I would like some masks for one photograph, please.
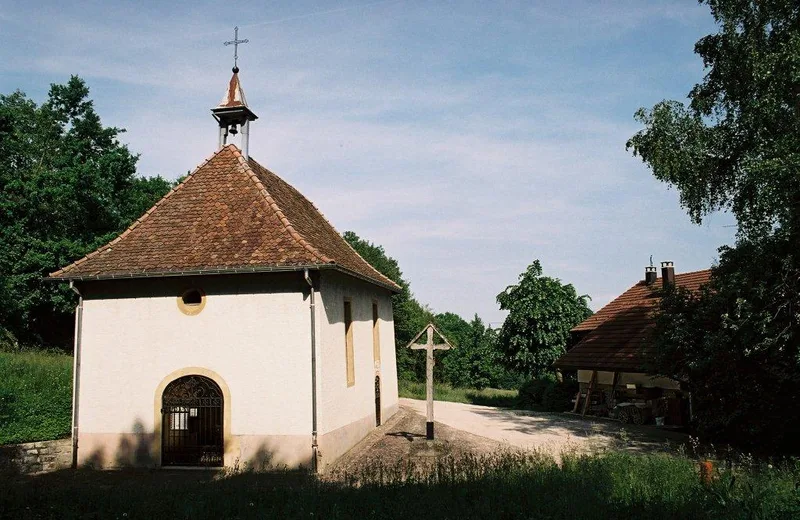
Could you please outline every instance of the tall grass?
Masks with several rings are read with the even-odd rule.
[[[404,461],[388,468],[376,462],[341,479],[319,479],[304,473],[257,474],[243,473],[220,477],[189,472],[66,472],[10,481],[0,488],[0,509],[11,518],[320,518],[398,518],[476,519],[489,518],[661,519],[688,518],[762,519],[795,518],[800,514],[797,485],[800,474],[798,466],[721,468],[708,485],[700,480],[695,462],[688,458],[664,454],[640,455],[613,452],[600,455],[565,455],[559,465],[550,457],[536,452],[518,453],[508,452],[485,456],[447,457],[429,462]]]
[[[434,384],[434,400],[493,406],[515,407],[517,403],[518,391],[487,388],[483,389],[459,388],[453,387],[448,384]],[[403,380],[398,380],[398,388],[400,397],[416,399],[426,399],[426,384]]]
[[[71,419],[72,365],[72,357],[62,354],[38,352],[24,352],[16,353],[0,352],[0,445],[6,444],[62,438],[70,435]]]

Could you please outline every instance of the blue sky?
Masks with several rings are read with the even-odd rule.
[[[232,49],[221,42],[232,39],[234,24],[250,43],[240,47],[240,74],[250,107],[261,117],[252,128],[250,154],[310,197],[340,231],[351,230],[385,247],[399,262],[417,297],[437,311],[454,311],[469,319],[474,312],[495,325],[503,320],[494,298],[537,257],[548,274],[574,284],[579,293],[592,295],[595,310],[641,278],[649,258],[674,260],[678,272],[707,268],[716,260],[718,246],[734,241],[733,218],[714,214],[701,227],[690,223],[673,190],[655,180],[645,166],[624,149],[626,140],[639,128],[632,114],[663,99],[681,99],[703,75],[702,61],[692,53],[696,39],[715,30],[708,8],[691,1],[479,2],[454,1],[312,2],[48,2],[22,3],[0,0],[0,93],[19,89],[41,102],[51,82],[65,82],[72,73],[85,78],[104,123],[128,129],[121,139],[140,155],[139,173],[175,179],[200,163],[216,149],[216,126],[208,110],[220,100],[230,76]]]

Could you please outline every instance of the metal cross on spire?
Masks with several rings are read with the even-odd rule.
[[[234,45],[234,66],[233,71],[238,72],[238,44],[250,43],[248,39],[241,39],[243,40],[238,39],[238,31],[239,29],[237,25],[235,28],[235,35],[233,40],[224,42],[224,46]]]

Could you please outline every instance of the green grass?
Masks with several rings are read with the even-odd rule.
[[[459,519],[508,518],[640,519],[707,518],[746,519],[796,518],[800,511],[796,484],[800,476],[797,466],[721,469],[709,486],[701,483],[695,462],[682,456],[613,453],[591,456],[568,455],[560,466],[552,458],[536,453],[501,453],[482,457],[445,458],[420,467],[405,463],[390,468],[371,466],[341,481],[325,481],[303,473],[241,473],[219,478],[203,472],[149,471],[99,472],[70,470],[31,477],[9,477],[0,488],[0,516],[22,519],[31,518],[244,518],[408,519],[413,518]]]
[[[0,351],[0,445],[5,444],[54,439],[66,437],[70,434],[71,420],[72,365],[72,357],[68,355],[36,352],[9,353]]]
[[[456,388],[446,384],[434,384],[434,399],[441,401],[446,401],[481,405],[507,407],[517,407],[518,391],[487,388],[481,390],[468,388]],[[398,380],[398,388],[400,397],[416,399],[426,399],[426,387],[425,383]]]

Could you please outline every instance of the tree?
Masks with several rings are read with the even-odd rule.
[[[697,294],[679,289],[668,291],[662,299],[656,323],[653,371],[681,381],[691,393],[697,430],[705,439],[734,444],[752,451],[764,452],[799,452],[795,437],[800,428],[800,417],[794,412],[800,391],[800,356],[797,313],[800,308],[800,275],[795,265],[796,250],[786,250],[790,242],[779,234],[754,241],[742,241],[734,248],[723,248],[719,264],[714,270],[710,285]]]
[[[474,388],[516,388],[522,380],[521,374],[506,367],[503,362],[503,354],[498,348],[496,331],[486,327],[481,319],[476,314],[471,322],[467,322],[452,312],[436,315],[436,326],[447,336],[455,348],[444,352],[440,355],[442,379],[455,387]]]
[[[693,221],[700,223],[705,216],[719,209],[728,209],[736,216],[742,236],[755,238],[769,234],[778,226],[797,236],[800,225],[800,150],[800,71],[800,4],[793,0],[767,0],[756,2],[743,2],[736,0],[705,0],[720,30],[699,40],[694,51],[701,56],[707,71],[704,79],[689,92],[689,106],[677,101],[662,101],[649,110],[640,109],[634,117],[646,126],[628,141],[627,146],[649,166],[656,178],[677,188],[680,199]]]
[[[566,350],[570,330],[593,313],[587,305],[588,296],[579,296],[571,284],[564,284],[558,279],[542,276],[542,266],[536,259],[519,278],[519,283],[508,287],[496,297],[501,309],[510,311],[501,328],[498,340],[500,349],[504,352],[508,364],[513,367],[535,375],[551,370],[551,366]]]
[[[698,224],[714,210],[730,210],[739,225],[736,247],[723,247],[708,289],[694,296],[677,290],[664,297],[654,338],[658,353],[655,370],[683,381],[693,390],[698,429],[712,437],[752,446],[797,450],[785,435],[799,427],[791,412],[800,374],[798,347],[800,268],[797,256],[800,240],[800,82],[800,4],[792,0],[766,0],[752,3],[732,0],[706,0],[720,30],[697,41],[694,51],[702,57],[708,73],[690,92],[688,105],[675,101],[663,101],[649,110],[640,109],[635,116],[645,127],[629,140],[627,146],[649,166],[656,178],[676,188],[691,219]]]
[[[63,285],[43,282],[47,274],[90,252],[122,230],[170,189],[170,183],[159,177],[144,179],[136,176],[136,156],[117,140],[122,129],[103,126],[88,96],[88,88],[80,78],[74,76],[64,85],[51,85],[47,100],[39,107],[20,91],[0,96],[0,296],[3,301],[0,312],[0,328],[20,341],[62,346],[69,345],[72,332],[73,294]]]
[[[405,347],[419,331],[433,319],[432,312],[423,306],[413,297],[408,283],[404,278],[397,262],[394,258],[388,256],[383,247],[363,239],[350,230],[343,233],[344,239],[371,265],[382,274],[401,286],[401,292],[392,296],[397,360],[398,378],[417,381],[425,380],[425,361],[424,356],[418,356]]]

